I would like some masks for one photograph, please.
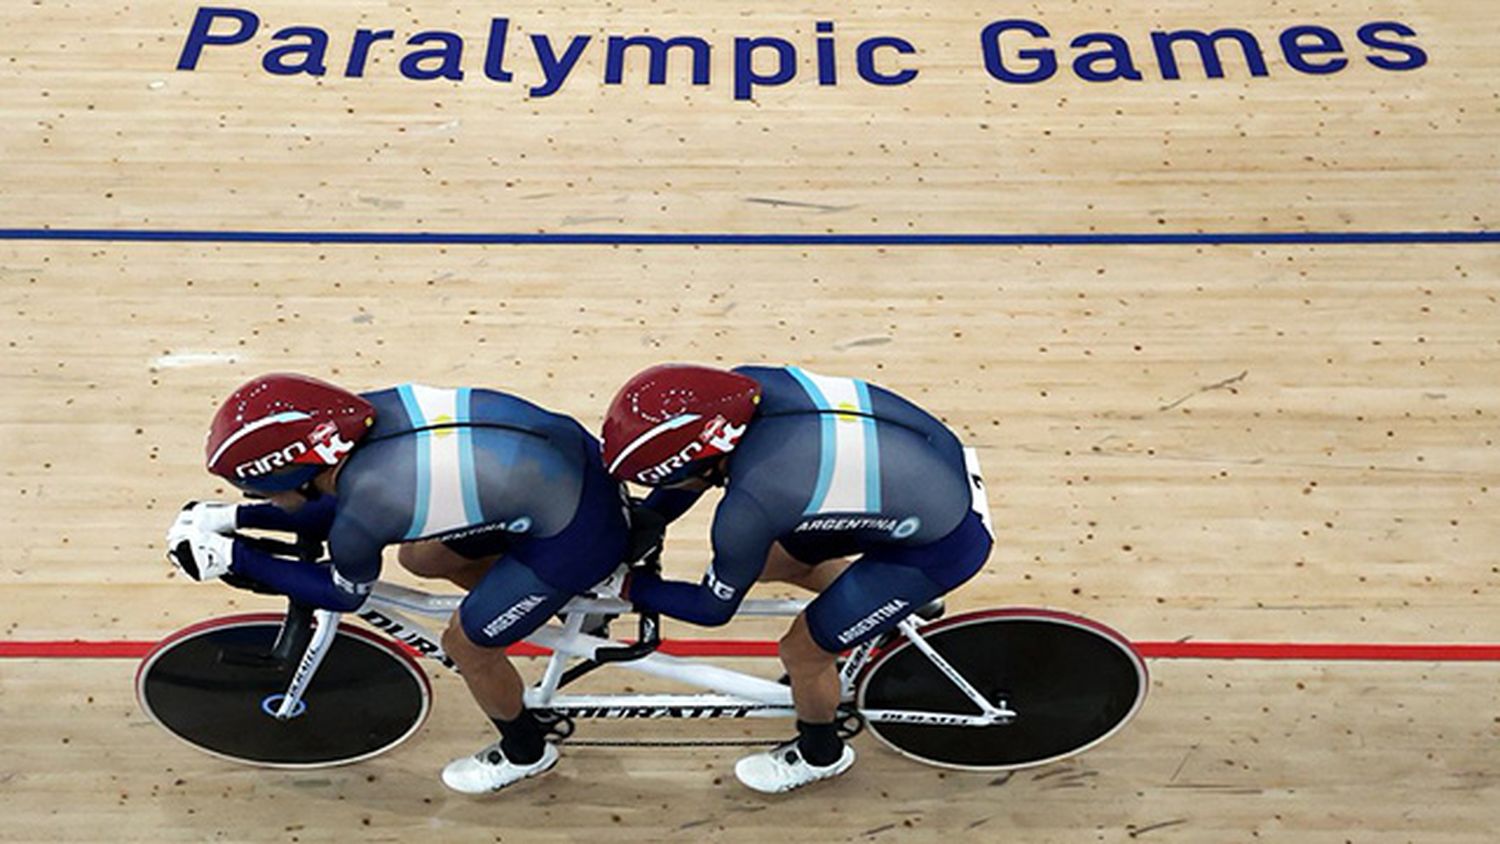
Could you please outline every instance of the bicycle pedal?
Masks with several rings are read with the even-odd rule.
[[[856,710],[841,706],[838,712],[837,723],[838,734],[842,740],[848,740],[858,735],[864,730],[866,722],[863,716]]]
[[[575,729],[575,722],[571,717],[550,709],[537,709],[532,711],[537,720],[544,728],[544,739],[555,744],[559,744],[571,737]]]

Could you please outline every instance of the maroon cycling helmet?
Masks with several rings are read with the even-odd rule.
[[[322,470],[338,464],[375,422],[374,406],[361,397],[329,383],[300,374],[274,373],[251,379],[229,396],[214,415],[205,448],[207,469],[241,489],[263,495],[301,488]]]
[[[603,460],[612,477],[651,486],[669,485],[701,472],[707,460],[732,452],[755,411],[760,395],[760,384],[746,376],[716,368],[687,364],[664,364],[645,369],[625,383],[610,403],[603,428]]]

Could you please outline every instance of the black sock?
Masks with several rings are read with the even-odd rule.
[[[810,723],[798,720],[797,725],[799,734],[798,748],[804,758],[809,764],[819,767],[825,767],[834,763],[841,757],[843,750],[843,742],[838,734],[836,722],[820,723]]]
[[[517,718],[511,721],[507,721],[497,718],[491,719],[501,734],[501,749],[507,760],[515,764],[530,764],[540,759],[543,754],[545,742],[545,733],[540,723],[530,710],[523,709]]]

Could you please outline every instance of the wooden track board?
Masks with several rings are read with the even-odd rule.
[[[987,570],[952,598],[954,608],[1026,603],[1083,611],[1140,638],[1318,642],[1496,642],[1500,256],[1493,242],[1446,243],[1423,233],[1485,234],[1496,225],[1497,43],[1492,3],[1363,2],[1316,10],[1218,1],[1168,9],[1137,2],[1007,10],[971,2],[834,12],[785,3],[708,8],[572,3],[502,9],[473,3],[245,2],[264,27],[247,45],[207,48],[196,71],[176,71],[196,5],[38,0],[0,8],[0,383],[8,400],[0,411],[0,639],[148,639],[225,609],[276,605],[178,581],[161,560],[161,533],[183,499],[223,494],[200,470],[202,430],[217,401],[240,380],[267,369],[307,370],[361,389],[408,381],[507,388],[596,426],[610,394],[634,370],[661,360],[792,363],[883,382],[940,413],[982,456],[1001,540]],[[489,801],[444,792],[437,768],[489,739],[461,684],[443,676],[430,726],[396,753],[353,768],[299,775],[237,769],[177,745],[135,708],[127,661],[3,660],[0,675],[0,840],[411,840],[683,839],[1132,841],[1490,841],[1497,822],[1495,664],[1154,661],[1152,700],[1132,728],[1080,760],[1010,777],[941,773],[906,762],[865,737],[850,776],[785,799],[761,799],[732,781],[733,752],[571,749],[555,774]],[[707,86],[676,59],[658,86],[635,54],[620,85],[604,83],[608,36],[696,34],[713,46]],[[1150,33],[1227,27],[1249,31],[1267,56],[1263,78],[1227,47],[1222,80],[1184,49],[1179,79],[1164,79]],[[1061,57],[1056,78],[1007,84],[986,73],[980,31],[1005,16],[1044,23],[1049,39],[1007,34],[1003,61],[1026,68],[1016,50],[1049,46]],[[796,79],[734,99],[734,38],[783,37],[799,51]],[[429,29],[463,37],[465,79],[417,82],[401,76],[402,40]],[[1086,32],[1117,32],[1140,63],[1141,81],[1082,82],[1068,41]],[[275,30],[296,24],[327,31],[329,75],[274,76],[262,68]],[[1278,42],[1287,27],[1318,24],[1339,36],[1350,66],[1331,75],[1297,72]],[[316,233],[542,234],[530,245],[308,243]],[[1430,61],[1409,71],[1378,68],[1357,32],[1378,21],[1402,22]],[[568,82],[544,97],[531,35],[562,45],[579,33],[592,37]],[[855,72],[858,44],[883,35],[908,39],[914,54],[878,53],[875,71],[920,70],[910,85],[871,86]],[[673,530],[668,570],[694,578],[704,563],[706,512]],[[486,79],[482,57],[493,17],[509,17],[508,84]],[[342,76],[355,29],[392,29],[400,39],[372,47],[365,77]],[[897,236],[1032,235],[1039,246],[912,245]],[[818,85],[815,21],[831,20],[839,84]],[[697,236],[677,245],[546,242],[570,234]],[[210,232],[209,242],[121,243],[122,232]],[[795,234],[801,245],[717,245],[713,234]],[[1117,234],[1180,235],[1203,242],[1104,245]],[[773,639],[774,625],[737,621],[728,635]],[[1327,242],[1374,231],[1420,242]],[[1265,234],[1265,244],[1215,244],[1224,233]],[[255,232],[287,232],[294,243],[238,242]],[[80,241],[50,241],[40,229],[91,231]],[[644,732],[673,738],[684,728],[653,723]],[[725,635],[673,625],[673,637]]]

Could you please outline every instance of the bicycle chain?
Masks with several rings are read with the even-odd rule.
[[[692,739],[670,740],[606,740],[572,739],[576,726],[573,718],[548,710],[537,710],[537,717],[546,729],[545,737],[556,744],[586,747],[738,747],[773,746],[784,743],[787,739],[737,740]],[[840,739],[848,740],[863,731],[865,724],[863,717],[856,712],[843,710],[837,721]]]
[[[667,748],[775,746],[784,743],[786,739],[743,741],[725,740],[579,740],[567,739],[565,746],[596,747],[650,747]]]

